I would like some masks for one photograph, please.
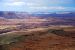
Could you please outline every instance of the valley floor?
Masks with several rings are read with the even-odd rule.
[[[49,26],[51,27],[40,28],[36,28],[32,29],[22,30],[18,31],[18,30],[10,32],[6,32],[8,33],[1,36],[0,37],[0,45],[1,43],[0,47],[1,45],[0,50],[75,50],[75,27],[73,26],[59,26],[61,27],[55,26]]]

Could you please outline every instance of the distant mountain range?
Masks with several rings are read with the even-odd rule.
[[[38,12],[33,13],[21,12],[12,12],[4,11],[0,11],[0,17],[7,18],[7,19],[11,19],[20,18],[20,19],[25,18],[34,17],[47,18],[51,17],[60,18],[69,19],[67,18],[71,19],[75,19],[75,12],[57,12],[53,13],[45,12],[36,13]]]
[[[32,26],[33,24],[36,25],[33,23],[38,23],[36,24],[41,23],[41,26],[43,24],[44,25],[75,25],[75,12],[54,12],[56,13],[43,12],[38,13],[38,12],[33,13],[21,12],[14,12],[4,11],[0,11],[0,22],[1,20],[0,24],[18,24],[22,23],[26,24],[24,23],[28,24],[26,22],[30,23],[29,26],[32,22]]]
[[[31,15],[25,12],[12,12],[4,11],[0,11],[0,17],[1,17],[9,19],[13,19],[17,18],[15,19],[27,18]]]

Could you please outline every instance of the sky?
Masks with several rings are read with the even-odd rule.
[[[18,11],[23,12],[21,11],[26,12],[51,12],[64,11],[75,11],[75,0],[0,0],[0,11]]]

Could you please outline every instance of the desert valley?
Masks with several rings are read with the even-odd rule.
[[[36,13],[32,13],[32,14],[25,12],[12,12],[4,11],[0,11],[0,50],[75,50],[75,12],[66,13],[62,12],[58,13],[46,13],[48,14],[42,13],[44,14],[40,13],[41,14]]]

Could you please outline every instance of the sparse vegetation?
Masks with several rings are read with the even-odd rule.
[[[20,50],[27,50],[25,49],[35,50],[39,49],[40,50],[45,50],[49,49],[47,50],[51,49],[50,50],[54,49],[55,50],[55,49],[58,50],[59,47],[60,49],[61,50],[62,50],[63,47],[63,50],[65,49],[69,49],[67,47],[71,48],[68,46],[73,46],[74,48],[75,44],[74,46],[75,42],[74,44],[74,38],[71,37],[73,36],[69,36],[71,33],[68,33],[64,30],[68,28],[67,26],[67,28],[63,27],[65,28],[59,27],[59,30],[57,27],[57,29],[54,27],[49,27],[47,28],[39,28],[31,29],[27,29],[27,31],[22,30],[15,32],[8,32],[10,33],[7,32],[6,34],[2,35],[0,35],[0,45],[2,45],[2,47],[0,49],[3,48],[7,48],[2,50],[14,50],[12,49],[17,50],[15,49]],[[66,36],[67,34],[68,36]]]

